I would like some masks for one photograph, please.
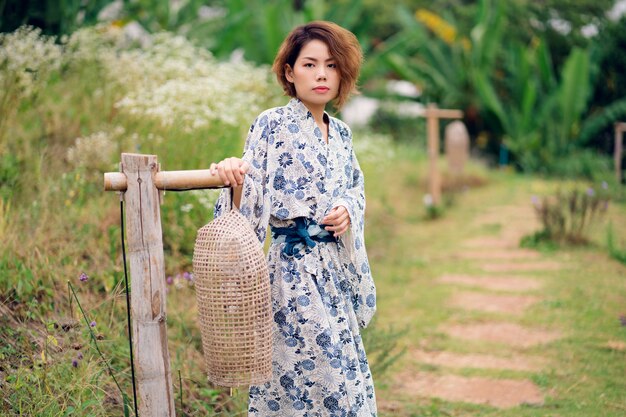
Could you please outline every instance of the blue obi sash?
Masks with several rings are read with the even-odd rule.
[[[271,226],[272,236],[276,243],[286,243],[282,251],[286,255],[300,258],[312,248],[316,246],[316,242],[336,242],[336,238],[331,233],[324,229],[325,225],[319,225],[313,220],[302,217],[298,217],[294,219],[294,225],[287,227],[277,227]]]

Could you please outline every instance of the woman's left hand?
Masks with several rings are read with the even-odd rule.
[[[347,209],[343,206],[337,206],[330,211],[322,220],[322,224],[326,225],[325,230],[332,232],[335,237],[339,237],[347,231],[350,225],[350,216]]]

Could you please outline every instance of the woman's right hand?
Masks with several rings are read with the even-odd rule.
[[[218,174],[223,183],[227,186],[237,187],[243,185],[245,175],[249,168],[249,164],[241,159],[234,157],[229,157],[217,163],[211,163],[210,168],[210,173],[214,175]]]

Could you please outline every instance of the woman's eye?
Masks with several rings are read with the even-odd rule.
[[[337,64],[329,64],[328,67],[331,68],[337,68]]]
[[[313,64],[311,63],[307,63],[303,65],[308,68],[314,67],[313,66]]]

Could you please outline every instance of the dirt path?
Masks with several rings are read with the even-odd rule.
[[[420,364],[431,366],[432,371],[402,372],[395,379],[400,392],[421,397],[439,398],[447,401],[489,405],[498,408],[508,408],[526,404],[541,405],[545,395],[530,378],[530,374],[550,366],[548,359],[527,353],[529,349],[549,343],[562,337],[560,330],[522,325],[518,322],[534,304],[542,301],[541,290],[544,284],[540,274],[546,271],[555,271],[562,267],[559,263],[548,260],[538,252],[517,248],[520,237],[538,229],[531,207],[501,206],[492,208],[474,219],[472,226],[478,228],[496,224],[500,225],[497,235],[477,235],[460,243],[460,249],[450,256],[451,260],[469,261],[474,268],[483,272],[476,274],[442,274],[436,281],[438,285],[445,286],[452,291],[446,305],[455,310],[468,313],[462,321],[452,318],[439,327],[438,331],[462,346],[465,352],[429,350],[428,345],[408,349],[410,360]],[[468,370],[507,370],[517,372],[517,377],[509,378],[474,376],[466,376]],[[472,313],[484,314],[487,318],[473,319]],[[484,353],[489,346],[494,346],[494,353]],[[501,352],[510,352],[507,356]]]

